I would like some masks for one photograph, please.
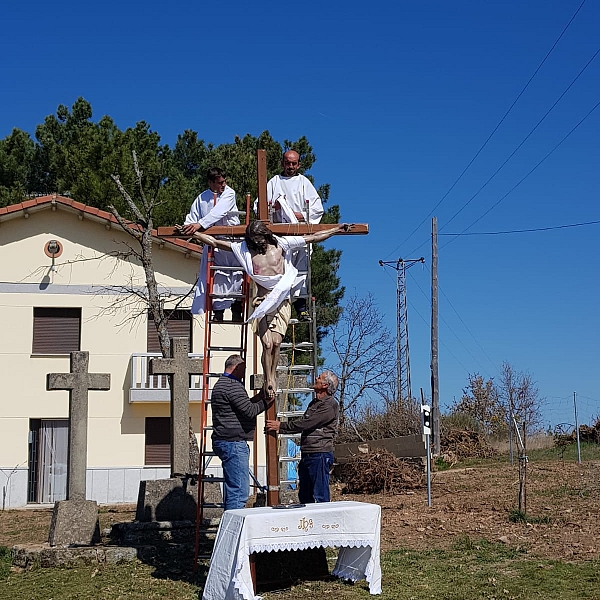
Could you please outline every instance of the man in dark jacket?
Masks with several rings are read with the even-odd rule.
[[[244,508],[249,496],[249,452],[248,441],[253,440],[257,415],[265,411],[270,402],[262,391],[250,400],[242,381],[245,371],[245,361],[238,355],[232,355],[225,361],[225,371],[214,386],[211,396],[212,420],[213,427],[212,444],[214,452],[221,460],[224,479],[223,490],[224,510]]]
[[[324,371],[315,381],[313,388],[315,392],[315,397],[308,406],[302,418],[291,422],[282,422],[274,420],[267,420],[265,430],[270,431],[292,433],[301,433],[301,458],[298,469],[299,479],[299,501],[303,503],[330,502],[329,480],[330,472],[334,460],[333,449],[333,441],[338,421],[338,404],[333,396],[337,390],[338,380],[337,376],[330,371]]]

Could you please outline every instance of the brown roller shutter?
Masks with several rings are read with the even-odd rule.
[[[71,352],[80,350],[81,324],[81,308],[51,308],[34,308],[32,354],[67,354]]]
[[[145,422],[145,465],[170,465],[170,417],[146,417]]]
[[[169,314],[168,330],[170,338],[179,337],[186,337],[189,341],[189,351],[192,352],[192,318],[191,313],[187,310],[176,310]],[[148,317],[147,338],[147,352],[160,352],[160,348],[157,331],[152,317],[149,313]]]

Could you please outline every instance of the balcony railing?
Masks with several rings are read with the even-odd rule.
[[[131,374],[129,402],[170,402],[170,394],[169,377],[166,375],[149,375],[149,361],[153,358],[159,358],[163,355],[159,353],[136,353],[131,355]],[[192,375],[190,378],[190,402],[200,402],[202,398],[202,375]],[[190,353],[189,358],[203,358],[203,355]]]

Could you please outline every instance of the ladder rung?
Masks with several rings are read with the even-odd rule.
[[[208,321],[212,324],[223,325],[243,325],[244,323],[243,321],[230,319],[226,319],[220,320],[211,319]]]
[[[222,351],[231,352],[238,351],[238,353],[242,351],[244,347],[234,346],[210,346],[208,351]]]
[[[281,366],[277,366],[277,370],[280,371],[295,371],[310,370],[314,370],[315,367],[312,365],[295,365],[291,366],[279,365]]]
[[[305,319],[301,321],[293,318],[289,320],[289,324],[293,325],[298,324],[307,323],[311,323],[313,318]]]
[[[285,392],[292,393],[311,393],[314,391],[313,388],[293,388],[289,387],[291,388],[282,388],[277,390],[277,393],[281,393]]]
[[[224,503],[207,503],[206,502],[202,503],[202,505],[203,508],[222,508],[224,507]]]
[[[209,294],[211,298],[222,299],[228,299],[232,298],[241,299],[245,298],[245,294],[238,294],[232,293],[220,294],[213,293]]]
[[[299,417],[304,415],[304,411],[285,411],[281,412],[278,412],[277,415],[279,417],[281,416],[290,418],[291,417]]]
[[[298,439],[302,436],[301,435],[300,433],[291,433],[287,434],[279,434],[278,437],[280,439]]]
[[[220,477],[208,476],[202,479],[203,483],[221,483],[225,481],[224,477]]]
[[[301,342],[297,343],[283,342],[280,347],[283,349],[288,348],[293,348],[297,349],[306,348],[311,348],[313,347],[313,343],[309,342]]]
[[[298,484],[298,479],[290,479],[288,480],[280,480],[280,484]]]
[[[300,457],[279,457],[279,462],[288,462],[286,463],[293,462],[298,462],[300,461]]]

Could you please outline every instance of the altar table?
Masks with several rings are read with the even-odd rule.
[[[350,501],[309,504],[302,508],[282,509],[267,507],[224,511],[218,531],[202,600],[261,600],[254,593],[249,556],[254,553],[322,547],[340,547],[338,558],[332,574],[341,578],[355,581],[366,578],[371,595],[381,594],[380,539],[381,507],[374,504]]]

